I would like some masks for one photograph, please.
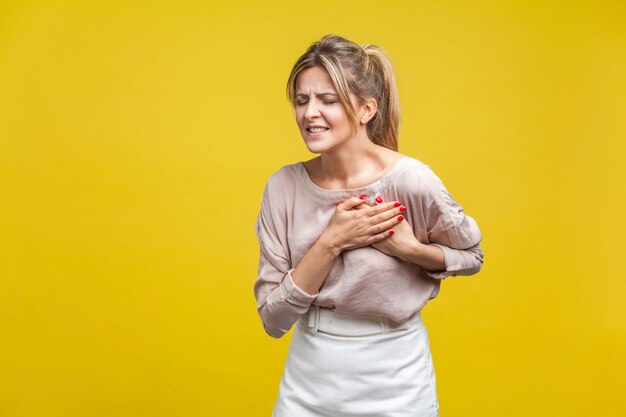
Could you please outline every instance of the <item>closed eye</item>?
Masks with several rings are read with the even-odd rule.
[[[336,103],[336,101],[323,101],[323,103],[328,105]],[[303,105],[307,104],[307,102],[298,102],[297,105]]]

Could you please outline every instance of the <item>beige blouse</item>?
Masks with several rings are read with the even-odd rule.
[[[270,336],[278,338],[288,332],[295,322],[314,304],[347,314],[383,316],[397,322],[405,321],[438,294],[441,280],[451,275],[472,275],[479,271],[483,263],[484,255],[479,243],[482,236],[477,224],[452,197],[439,178],[429,166],[414,158],[405,156],[375,182],[361,188],[328,190],[321,188],[312,182],[302,162],[287,165],[272,174],[265,185],[260,211],[254,225],[260,247],[260,258],[254,290],[258,310],[264,329]],[[310,295],[294,284],[291,273],[327,226],[336,209],[336,203],[361,194],[369,195],[366,204],[375,205],[375,197],[379,194],[384,201],[398,201],[406,206],[405,217],[420,243],[438,245],[444,252],[446,271],[429,271],[418,265],[384,254],[371,246],[344,251],[337,257],[318,294]]]

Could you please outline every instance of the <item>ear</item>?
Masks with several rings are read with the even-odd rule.
[[[371,98],[364,101],[364,103],[360,107],[359,115],[359,119],[362,123],[366,124],[368,122],[373,118],[376,113],[378,109],[378,105],[376,99]]]

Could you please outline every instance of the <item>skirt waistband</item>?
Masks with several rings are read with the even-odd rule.
[[[377,316],[360,316],[338,313],[326,308],[315,305],[311,305],[308,311],[298,320],[301,324],[315,331],[341,336],[363,336],[387,333],[397,331],[407,330],[414,324],[421,321],[421,312],[418,311],[406,321],[402,323],[397,323],[385,317]]]

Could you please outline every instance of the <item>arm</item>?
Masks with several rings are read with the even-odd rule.
[[[257,278],[254,285],[254,294],[257,301],[257,310],[266,333],[272,337],[279,338],[287,332],[299,317],[307,311],[310,305],[315,299],[317,295],[307,293],[296,285],[291,275],[293,270],[287,244],[285,222],[281,220],[286,216],[281,210],[281,200],[275,199],[271,191],[273,178],[269,178],[263,193],[261,208],[254,226],[254,230],[257,236],[260,250]]]
[[[335,260],[342,253],[337,247],[332,245],[325,239],[325,235],[322,235],[307,252],[296,267],[291,273],[292,278],[295,284],[306,292],[315,295],[319,294],[319,290],[325,280],[333,265]]]
[[[403,260],[421,265],[430,277],[438,279],[443,279],[449,276],[464,275],[473,275],[480,271],[484,260],[484,256],[480,243],[482,235],[475,220],[464,213],[464,209],[455,201],[437,175],[428,166],[424,166],[418,177],[418,198],[414,203],[421,209],[426,228],[429,244],[425,244],[418,242],[411,246]]]
[[[423,244],[416,240],[413,245],[408,248],[406,253],[401,258],[402,260],[419,265],[428,270],[436,271],[446,269],[445,256],[442,248],[436,245]]]
[[[450,246],[436,243],[428,244],[423,244],[418,241],[415,245],[411,247],[406,255],[402,259],[405,261],[421,265],[425,270],[428,275],[434,278],[446,278],[447,276],[466,275],[471,275],[480,271],[484,258],[484,254],[479,243],[472,247],[465,250],[455,249]]]
[[[288,260],[269,253],[260,240],[261,254],[259,266],[259,274],[255,287],[255,294],[258,301],[257,309],[262,321],[266,333],[272,337],[279,338],[286,334],[293,325],[303,314],[307,312],[311,304],[319,294],[319,289],[325,280],[336,258],[341,253],[326,243],[322,235],[307,252],[295,268],[288,268]],[[281,282],[276,284],[277,277]]]
[[[275,338],[281,338],[307,310],[319,294],[319,289],[325,280],[336,258],[341,252],[323,233],[303,257],[295,268],[293,267],[287,241],[285,214],[282,210],[284,193],[280,183],[271,185],[269,180],[264,190],[261,208],[254,227],[259,242],[260,252],[258,276],[254,286],[254,292],[257,303],[257,310],[266,333]],[[278,191],[272,195],[272,190]]]

